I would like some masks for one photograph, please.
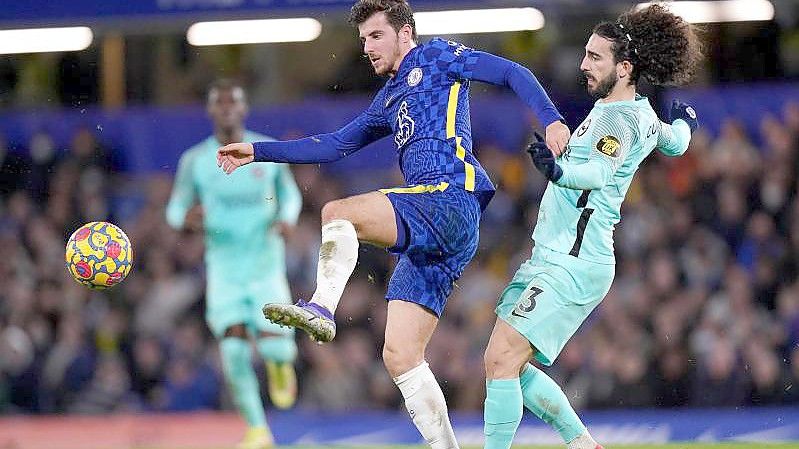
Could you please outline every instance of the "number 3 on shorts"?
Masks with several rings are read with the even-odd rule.
[[[530,286],[521,296],[516,306],[510,314],[523,318],[528,318],[522,314],[531,312],[535,308],[536,304],[535,298],[544,291],[540,288],[535,286]]]

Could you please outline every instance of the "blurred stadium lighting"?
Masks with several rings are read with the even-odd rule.
[[[190,44],[196,46],[267,43],[290,42],[302,42],[315,40],[321,34],[322,26],[320,22],[312,18],[289,18],[283,19],[245,20],[229,21],[199,22],[190,26],[187,32],[187,39]]]
[[[664,3],[672,12],[682,17],[689,22],[696,23],[731,22],[748,21],[768,21],[774,19],[774,5],[768,0],[722,0],[720,1],[679,1]],[[644,8],[651,3],[650,2],[637,4],[637,8]]]
[[[93,34],[91,29],[87,27],[63,27],[61,28],[48,28],[14,29],[0,30],[0,54],[34,53],[47,52],[78,51],[86,49],[93,42]]]
[[[543,14],[538,9],[530,7],[518,8],[484,9],[437,11],[422,12],[418,11],[414,14],[418,35],[485,33],[530,30],[537,30],[543,28],[545,21]]]

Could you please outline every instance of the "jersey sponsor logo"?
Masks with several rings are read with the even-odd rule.
[[[412,69],[407,78],[407,84],[411,87],[418,85],[421,81],[423,77],[422,69],[417,67],[417,68]]]
[[[407,101],[403,101],[398,110],[397,117],[398,130],[395,136],[395,142],[398,148],[405,144],[410,139],[414,132],[415,128],[415,121],[411,118],[409,114]]]
[[[650,125],[647,131],[646,139],[647,138],[648,139],[651,137],[656,135],[660,128],[660,121],[657,121],[657,122]]]
[[[453,52],[455,56],[459,56],[466,50],[470,50],[470,48],[462,44],[452,41],[446,41],[449,46],[457,47],[456,48]]]
[[[585,134],[589,127],[591,122],[591,118],[588,118],[578,129],[575,136],[579,137],[583,136]]]
[[[688,106],[685,110],[688,115],[691,119],[696,119],[696,114],[694,109],[690,106]]]
[[[612,157],[617,157],[620,148],[620,144],[619,140],[615,137],[611,135],[606,135],[600,139],[597,143],[596,147],[599,152],[607,156]]]

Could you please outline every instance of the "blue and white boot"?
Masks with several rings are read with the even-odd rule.
[[[263,308],[264,316],[270,321],[279,325],[298,328],[306,332],[315,341],[320,344],[329,342],[335,337],[336,327],[333,315],[329,310],[318,304],[311,302],[306,302],[300,299],[296,304],[290,304],[278,303],[266,304]]]

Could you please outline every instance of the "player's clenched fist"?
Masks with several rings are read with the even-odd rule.
[[[254,161],[254,149],[252,143],[233,143],[220,148],[217,153],[217,164],[225,173],[229,174],[239,167],[250,163]]]
[[[553,182],[557,182],[563,174],[562,168],[556,163],[554,155],[540,134],[534,133],[536,140],[532,142],[528,145],[527,151],[530,155],[536,168],[549,180]]]
[[[672,104],[670,112],[670,119],[671,123],[680,118],[688,124],[692,133],[696,130],[699,125],[697,116],[695,110],[688,104],[675,99]]]
[[[570,137],[570,130],[562,121],[555,121],[548,125],[545,130],[545,139],[547,145],[556,158],[564,152]]]

